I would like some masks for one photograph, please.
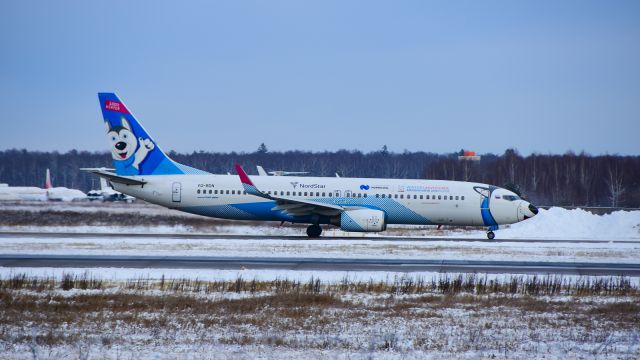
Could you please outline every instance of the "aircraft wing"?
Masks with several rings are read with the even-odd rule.
[[[117,183],[128,185],[143,185],[147,183],[142,180],[136,179],[129,177],[117,175],[107,170],[112,170],[113,169],[99,168],[82,168],[79,170],[87,171],[97,175],[106,179],[112,182]]]
[[[265,193],[259,190],[253,183],[240,165],[236,164],[236,170],[239,176],[243,186],[246,192],[252,195],[274,200],[277,205],[270,210],[275,211],[279,210],[289,215],[296,216],[300,216],[316,214],[320,215],[331,216],[337,215],[345,210],[342,206],[327,204],[319,202],[275,195]]]

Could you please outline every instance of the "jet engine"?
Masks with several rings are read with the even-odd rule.
[[[385,214],[383,211],[370,209],[355,209],[343,211],[340,215],[340,227],[342,231],[359,232],[378,232],[386,230]]]

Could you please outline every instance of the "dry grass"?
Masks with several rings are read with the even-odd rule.
[[[216,220],[203,217],[189,217],[166,214],[150,214],[139,213],[132,217],[130,213],[122,213],[107,211],[87,212],[63,210],[42,210],[37,212],[21,210],[1,210],[0,225],[5,226],[107,226],[115,225],[122,226],[143,226],[146,224],[152,224],[155,226],[185,226],[197,229],[203,228],[210,229],[215,229],[219,226],[229,224],[229,221],[221,220]]]
[[[409,338],[412,348],[427,351],[473,351],[496,347],[506,352],[522,349],[522,339],[507,340],[514,332],[527,334],[528,342],[544,343],[561,340],[585,345],[604,344],[610,340],[610,328],[623,335],[621,342],[631,341],[640,321],[640,294],[627,278],[583,278],[571,281],[558,277],[515,277],[493,282],[480,275],[449,276],[445,274],[430,280],[399,278],[389,282],[352,282],[346,279],[339,283],[327,284],[313,278],[303,282],[281,279],[266,282],[239,278],[234,281],[207,282],[188,279],[137,279],[119,283],[107,282],[86,275],[39,279],[18,274],[0,280],[0,350],[4,344],[45,347],[78,346],[88,342],[100,347],[164,343],[185,339],[195,346],[203,341],[236,346],[264,346],[294,349],[338,349],[382,351],[401,351]]]
[[[163,276],[159,280],[143,278],[133,279],[115,284],[110,284],[87,273],[81,275],[63,274],[62,279],[43,277],[33,277],[18,273],[5,278],[0,278],[0,289],[26,289],[34,291],[52,290],[58,288],[65,290],[76,289],[103,289],[109,286],[116,286],[124,289],[141,291],[156,290],[179,293],[210,293],[229,292],[242,293],[271,292],[277,294],[346,294],[350,293],[367,294],[388,294],[401,295],[431,293],[447,295],[467,294],[484,295],[498,294],[544,296],[640,296],[640,289],[631,282],[630,278],[623,276],[595,277],[586,276],[577,278],[558,275],[514,275],[501,279],[491,279],[486,275],[480,275],[475,273],[452,275],[444,273],[430,279],[408,275],[393,278],[389,281],[351,281],[347,276],[337,283],[323,283],[317,278],[312,277],[306,282],[279,278],[271,281],[246,280],[240,276],[233,281],[205,281],[187,278],[167,279]]]

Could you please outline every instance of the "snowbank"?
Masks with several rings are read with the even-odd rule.
[[[520,238],[535,239],[597,239],[604,240],[627,239],[640,239],[640,211],[618,211],[605,215],[596,215],[581,209],[566,209],[553,207],[548,210],[541,209],[535,217],[513,225],[496,233],[496,239],[516,239]]]

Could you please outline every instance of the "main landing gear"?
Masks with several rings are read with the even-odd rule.
[[[495,233],[492,231],[488,231],[487,233],[487,237],[489,240],[493,240],[495,237]]]
[[[316,225],[310,225],[307,229],[306,231],[308,236],[312,238],[316,238],[320,236],[322,232],[322,227],[321,229],[320,225],[314,224]]]

